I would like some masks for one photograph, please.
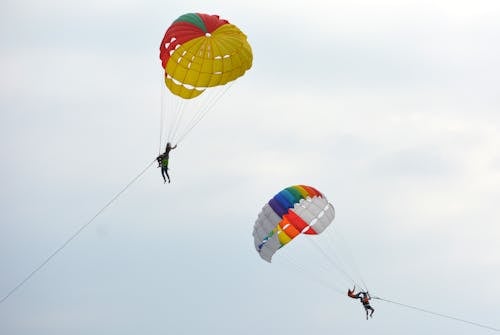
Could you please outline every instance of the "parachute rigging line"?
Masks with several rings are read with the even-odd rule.
[[[230,82],[217,90],[210,92],[205,92],[205,95],[189,102],[183,99],[175,99],[165,96],[166,89],[162,88],[161,95],[160,124],[159,149],[160,154],[168,141],[174,145],[180,143],[205,117],[208,113],[212,111],[219,101],[227,92],[234,83]],[[187,114],[191,114],[190,119],[184,120]],[[187,109],[188,109],[194,113],[188,113]]]
[[[287,263],[295,268],[299,274],[300,274],[306,279],[310,279],[335,293],[341,295],[345,295],[345,290],[339,286],[335,286],[331,284],[331,282],[319,277],[320,276],[313,275],[309,268],[306,267],[302,264],[300,264],[285,254],[281,258]]]
[[[175,107],[171,107],[171,111],[172,110],[177,112],[172,113],[176,115],[169,115],[173,117],[174,121],[168,121],[169,112],[167,112],[167,118],[166,118],[169,124],[169,127],[167,135],[167,141],[165,142],[173,142],[175,138],[177,133],[181,127],[182,123],[182,120],[185,113],[187,103],[183,100],[177,100],[176,104],[175,102]],[[176,144],[178,143],[174,143],[174,145]]]
[[[159,150],[158,154],[162,154],[162,142],[165,119],[165,115],[164,100],[165,91],[163,87],[163,82],[162,83],[160,89],[160,126],[159,145]],[[163,81],[163,77],[162,80]]]
[[[313,244],[313,245],[323,256],[330,264],[333,268],[334,269],[344,276],[348,283],[350,282],[359,287],[361,287],[361,286],[344,268],[340,263],[340,262],[335,260],[333,256],[332,258],[317,242],[312,239],[308,239],[309,242]],[[336,259],[339,259],[337,255]]]
[[[105,204],[101,209],[96,212],[96,214],[78,229],[58,248],[51,254],[39,265],[32,271],[22,280],[8,292],[5,296],[0,299],[0,304],[6,300],[29,280],[46,265],[72,241],[113,203],[153,165],[156,161],[156,159],[153,161],[128,183]]]
[[[369,291],[368,285],[366,283],[361,272],[355,257],[354,257],[347,241],[342,235],[339,230],[334,226],[332,228],[335,233],[335,237],[340,239],[345,250],[343,256],[346,257],[348,262],[349,262],[350,266],[355,273],[355,277],[359,279],[364,286],[359,285],[359,287],[364,288],[364,291]],[[335,240],[334,242],[333,234],[325,234],[330,241],[330,245],[336,245]],[[339,259],[343,259],[340,256]]]
[[[375,299],[383,301],[404,307],[418,311],[436,316],[453,320],[465,323],[479,327],[491,330],[496,332],[500,332],[500,328],[497,328],[483,324],[471,321],[440,313],[421,308],[390,300],[384,298],[378,297],[373,296],[372,299]]]
[[[177,144],[181,142],[195,127],[206,115],[208,113],[212,110],[217,103],[225,94],[228,90],[234,83],[230,82],[223,87],[216,95],[212,97],[198,115],[193,116],[189,127],[184,133],[180,135],[179,140],[178,139]]]

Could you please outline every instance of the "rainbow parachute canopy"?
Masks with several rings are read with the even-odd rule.
[[[273,256],[278,250],[300,234],[314,235],[323,232],[330,224],[334,220],[335,214],[334,208],[323,194],[311,186],[301,185],[296,185],[284,189],[277,194],[264,206],[255,223],[253,232],[255,247],[261,258],[270,262]]]
[[[247,41],[247,36],[234,25],[216,15],[212,15],[196,13],[189,13],[178,17],[167,30],[160,46],[160,57],[165,73],[165,84],[172,93],[185,99],[189,99],[199,96],[207,88],[226,84],[242,76],[252,65],[253,56],[251,47]]]

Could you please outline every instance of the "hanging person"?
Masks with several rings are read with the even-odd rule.
[[[164,183],[166,183],[168,178],[168,183],[170,183],[170,178],[168,172],[169,154],[171,150],[175,149],[177,146],[176,144],[172,147],[170,142],[167,142],[165,150],[165,152],[159,155],[156,159],[158,163],[158,167],[161,167],[161,171],[163,179],[164,179]]]
[[[361,291],[357,293],[355,293],[355,285],[352,290],[348,289],[347,295],[352,298],[355,299],[360,299],[361,302],[365,310],[366,314],[366,318],[368,321],[368,317],[372,317],[372,316],[374,312],[374,308],[370,306],[370,303],[371,297],[368,292]]]

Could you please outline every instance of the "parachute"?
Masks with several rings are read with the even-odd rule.
[[[234,25],[216,15],[189,13],[179,17],[167,30],[160,46],[160,57],[165,74],[165,84],[172,93],[186,99],[190,99],[198,96],[207,88],[225,84],[236,79],[244,74],[252,66],[252,51],[245,34]]]
[[[325,196],[313,187],[304,185],[295,185],[284,189],[277,194],[264,205],[254,225],[253,234],[255,247],[261,258],[270,263],[274,254],[281,248],[289,243],[296,237],[301,234],[314,235],[322,233],[331,223],[334,219],[335,215],[334,207],[330,204]]]
[[[345,242],[337,228],[338,227],[327,229],[335,218],[335,210],[324,194],[312,186],[300,185],[294,185],[281,190],[265,204],[254,223],[253,234],[255,248],[261,258],[270,263],[276,253],[281,250],[275,261],[275,266],[281,266],[290,267],[320,284],[333,290],[340,294],[345,295],[345,287],[350,287],[354,285],[368,291],[367,287]]]
[[[189,13],[181,16],[175,20],[167,30],[162,40],[159,50],[162,69],[164,70],[164,84],[168,90],[165,99],[162,95],[162,108],[167,109],[166,113],[162,113],[162,129],[169,127],[166,142],[178,143],[204,116],[215,104],[227,89],[227,85],[245,74],[252,66],[253,56],[251,47],[247,40],[247,36],[236,26],[216,15],[196,13]],[[164,107],[164,100],[169,100],[170,105]],[[160,143],[164,139],[160,133]]]

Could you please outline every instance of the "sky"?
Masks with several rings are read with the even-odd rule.
[[[318,239],[318,244],[342,252],[345,270],[355,270],[374,296],[500,329],[497,304],[500,299],[500,215],[497,208],[500,197],[500,94],[500,3],[496,1],[397,0],[318,1],[113,1],[4,1],[0,5],[0,187],[0,298],[9,292],[148,166],[158,154],[163,74],[157,52],[165,30],[178,16],[190,12],[217,14],[235,24],[247,35],[254,54],[253,67],[239,79],[171,155],[171,184],[163,184],[159,169],[151,167],[33,277],[0,304],[0,334],[48,334],[304,334],[361,333],[382,334],[491,334],[495,331],[374,299],[375,317],[366,322],[361,304],[344,295],[350,283],[336,270],[322,280],[322,254],[306,256],[306,238],[284,247],[269,265],[260,258],[253,245],[252,227],[263,205],[282,188],[298,184],[315,186],[335,205],[336,217],[328,231],[336,240]]]

